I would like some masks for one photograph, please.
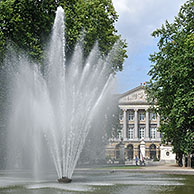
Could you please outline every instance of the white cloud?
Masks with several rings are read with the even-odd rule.
[[[181,5],[186,1],[184,0],[139,0],[113,0],[113,4],[116,10],[122,18],[123,16],[127,19],[138,21],[136,20],[141,19],[146,15],[149,16],[149,15],[162,17],[162,15],[167,17],[170,15],[172,15],[174,10],[176,10],[177,11],[180,6]]]
[[[175,15],[177,15],[179,9],[181,4],[183,4],[186,0],[178,0],[180,1],[174,0],[113,0],[113,4],[116,10],[119,15],[119,20],[116,26],[119,31],[127,41],[129,45],[129,51],[132,52],[137,46],[137,48],[141,45],[153,43],[152,42],[150,34],[154,31],[153,30],[160,27],[162,23],[164,23],[166,19],[172,21]]]
[[[187,1],[185,0],[112,0],[115,8],[119,16],[119,19],[116,25],[117,30],[128,43],[127,53],[129,57],[126,61],[124,65],[124,71],[118,74],[120,81],[119,85],[121,86],[123,91],[130,89],[129,86],[132,82],[137,83],[143,82],[148,79],[147,72],[149,69],[148,55],[148,51],[146,49],[151,47],[156,48],[156,43],[154,39],[151,34],[155,29],[160,28],[163,23],[165,23],[165,20],[173,21],[175,15],[177,15],[181,5]],[[141,62],[142,64],[138,64],[139,61],[136,61],[137,57],[141,57]],[[144,57],[146,63],[142,62]],[[142,55],[138,54],[142,52]],[[130,87],[135,87],[135,85]]]
[[[132,1],[128,0],[113,0],[113,3],[116,8],[116,10],[120,13],[130,15],[128,16],[133,15],[134,17],[134,13],[136,16],[138,12],[139,13],[143,8],[143,4],[138,4],[140,3],[136,0]]]

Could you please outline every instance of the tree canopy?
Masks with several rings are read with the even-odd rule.
[[[122,70],[122,65],[126,56],[126,45],[125,41],[121,39],[121,36],[117,34],[117,30],[115,28],[115,22],[117,21],[118,17],[114,8],[111,0],[34,0],[1,0],[0,4],[0,60],[2,61],[5,53],[7,42],[12,41],[17,47],[26,51],[32,58],[40,61],[43,57],[43,50],[50,35],[57,7],[62,6],[65,12],[65,23],[66,27],[65,29],[66,47],[65,49],[67,58],[70,58],[73,52],[76,43],[83,32],[84,36],[84,55],[86,58],[97,40],[102,56],[106,56],[116,42],[119,42],[119,55],[114,59],[112,67],[114,71]]]
[[[174,147],[174,151],[178,154],[183,155],[181,154],[190,155],[194,150],[194,79],[194,0],[188,0],[181,8],[173,23],[166,22],[161,28],[154,31],[152,35],[155,37],[159,38],[158,47],[158,51],[151,55],[150,59],[153,64],[148,74],[152,77],[147,86],[148,95],[150,102],[157,101],[157,107],[156,111],[161,115],[161,127],[160,129],[163,135],[163,140],[167,142],[171,142]]]
[[[127,57],[126,52],[126,43],[117,33],[115,26],[118,16],[114,8],[111,0],[0,0],[0,168],[3,168],[6,163],[6,153],[5,155],[6,147],[6,108],[4,108],[9,106],[6,103],[7,87],[6,72],[2,65],[10,43],[14,47],[16,51],[21,51],[25,50],[25,53],[29,55],[30,59],[34,60],[40,64],[43,64],[44,58],[43,50],[48,46],[47,44],[50,37],[57,7],[62,6],[65,12],[65,31],[66,47],[65,49],[67,60],[71,59],[76,43],[79,39],[84,37],[84,42],[82,43],[84,47],[84,55],[86,59],[97,40],[102,57],[106,57],[113,47],[116,42],[118,51],[116,56],[112,60],[112,69],[114,72],[122,70],[124,59]]]

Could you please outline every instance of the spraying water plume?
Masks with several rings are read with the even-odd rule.
[[[8,159],[10,163],[14,161],[15,168],[21,168],[25,162],[33,167],[35,174],[39,169],[39,163],[44,152],[46,145],[52,158],[60,182],[64,182],[66,178],[70,182],[80,154],[84,145],[85,140],[89,131],[92,126],[92,122],[96,117],[99,108],[110,93],[113,86],[114,81],[110,66],[112,52],[104,61],[100,56],[97,45],[95,45],[89,56],[83,64],[82,47],[78,42],[71,60],[67,65],[65,60],[64,11],[60,6],[57,10],[52,35],[47,54],[47,58],[44,73],[40,70],[40,66],[30,62],[27,58],[23,56],[18,58],[13,56],[6,61],[13,70],[9,71],[10,77],[10,106],[9,123],[8,140],[10,149],[8,149]]]

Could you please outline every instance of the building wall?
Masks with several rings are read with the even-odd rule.
[[[120,110],[119,121],[122,129],[119,135],[116,139],[115,137],[111,138],[109,145],[107,145],[106,151],[107,159],[115,160],[119,160],[120,144],[124,145],[124,157],[125,161],[128,160],[135,160],[136,156],[140,159],[142,158],[140,148],[143,141],[143,157],[146,159],[161,159],[161,135],[158,129],[160,126],[160,116],[151,111],[151,107],[148,103],[146,99],[146,95],[144,86],[140,86],[133,89],[121,95],[118,100],[118,105]]]
[[[162,161],[168,162],[169,160],[169,162],[175,159],[175,155],[172,151],[172,146],[168,145],[163,145],[160,147],[161,153],[161,161]]]
[[[122,132],[120,135],[123,139],[125,141],[141,141],[139,140],[143,139],[146,141],[161,141],[160,133],[158,129],[160,125],[160,117],[154,113],[149,111],[149,106],[141,106],[139,105],[134,107],[131,106],[127,106],[119,105],[120,111],[121,109],[120,118],[120,123],[122,127]],[[152,117],[154,116],[155,118]]]
[[[126,141],[122,143],[124,143],[124,154],[125,160],[135,160],[136,156],[140,159],[141,159],[140,150],[141,141],[134,142]],[[144,157],[146,160],[151,159],[160,159],[161,154],[160,151],[160,143],[162,142],[145,142],[145,155]],[[120,150],[118,145],[120,144],[120,141],[114,141],[108,145],[106,149],[106,153],[107,159],[111,159],[112,161],[117,160],[119,160],[119,157],[117,157],[117,152],[121,151]],[[132,156],[129,153],[131,149],[128,148],[129,145],[132,145],[133,149],[133,156],[132,158],[128,156]],[[155,145],[155,149],[151,149],[151,146]]]

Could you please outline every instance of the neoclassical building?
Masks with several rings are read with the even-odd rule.
[[[141,160],[143,156],[146,159],[153,159],[157,160],[161,159],[161,150],[166,153],[162,153],[163,158],[171,159],[175,156],[173,155],[171,147],[167,146],[161,146],[161,135],[158,129],[160,125],[160,116],[150,110],[150,106],[146,99],[145,86],[141,85],[123,94],[119,95],[118,104],[120,111],[119,119],[121,131],[117,137],[114,137],[109,140],[109,143],[106,148],[106,153],[107,159],[114,161],[128,161],[135,160],[136,156]]]

